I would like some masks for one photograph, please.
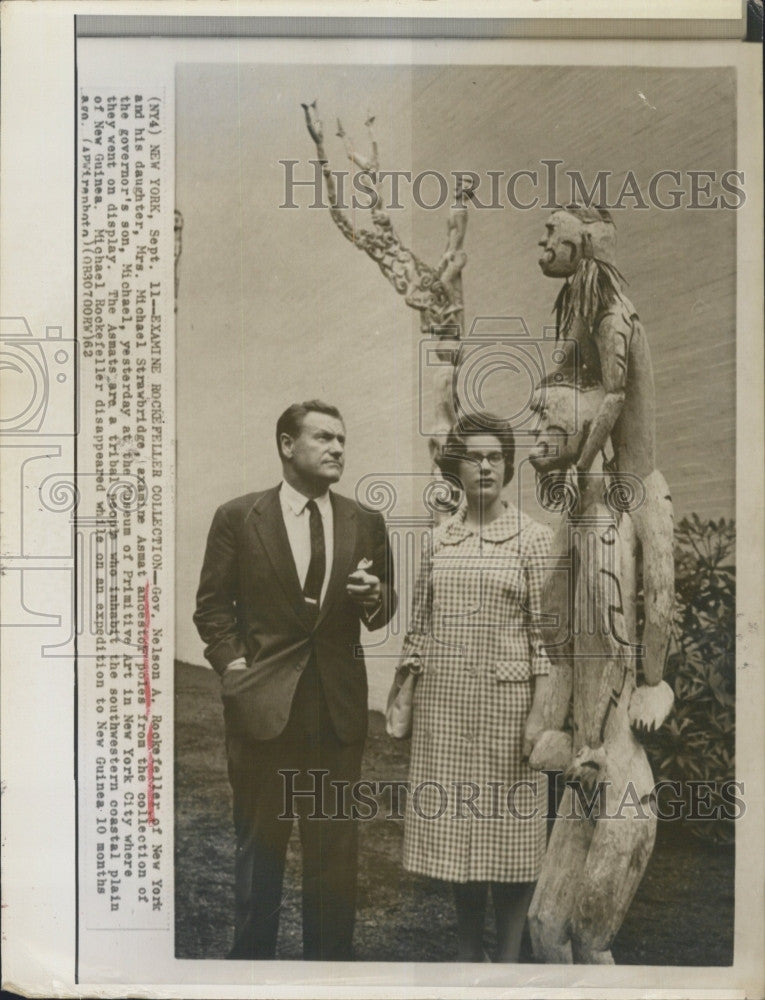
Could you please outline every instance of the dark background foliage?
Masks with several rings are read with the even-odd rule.
[[[675,704],[670,716],[661,729],[644,740],[656,780],[710,782],[710,809],[726,806],[719,796],[719,786],[735,779],[735,661],[736,639],[735,596],[736,592],[735,553],[735,522],[731,520],[702,520],[693,513],[678,523],[675,536],[676,607],[671,644],[664,677],[675,691]],[[709,821],[695,819],[688,825],[696,835],[715,840],[732,838],[732,822],[723,818]]]

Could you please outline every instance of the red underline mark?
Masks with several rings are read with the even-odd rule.
[[[144,587],[143,602],[144,606],[143,649],[143,676],[146,729],[147,775],[147,808],[148,822],[153,825],[156,821],[154,810],[154,770],[153,747],[152,706],[150,656],[151,632],[150,584],[147,580]]]

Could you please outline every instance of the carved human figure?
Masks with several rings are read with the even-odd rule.
[[[616,230],[609,212],[593,208],[571,208],[553,212],[546,224],[546,236],[539,244],[543,251],[538,263],[546,276],[566,279],[556,301],[556,320],[563,356],[558,373],[571,380],[581,378],[600,383],[604,389],[597,411],[593,414],[571,477],[574,486],[579,472],[586,473],[610,442],[613,453],[611,466],[616,473],[641,479],[645,489],[645,501],[631,512],[635,531],[641,545],[645,618],[643,670],[647,685],[643,702],[633,709],[649,728],[656,713],[650,703],[654,698],[649,689],[662,681],[674,600],[673,523],[671,500],[666,482],[655,466],[655,405],[652,363],[646,335],[635,309],[622,290],[623,279],[615,265]]]
[[[572,384],[560,380],[561,376],[540,388],[531,406],[540,416],[536,443],[530,457],[546,500],[564,510],[554,542],[541,605],[553,624],[547,630],[545,648],[551,664],[548,698],[544,707],[544,730],[533,746],[529,764],[537,770],[563,771],[568,780],[528,917],[535,957],[545,962],[611,963],[610,947],[647,865],[655,840],[656,820],[651,801],[653,779],[646,755],[629,724],[643,689],[635,686],[637,650],[636,607],[636,558],[639,551],[629,507],[641,500],[640,490],[626,497],[626,487],[595,458],[588,473],[580,474],[576,497],[567,474],[580,460],[607,395],[599,383]],[[672,704],[672,691],[663,680],[653,691],[654,722],[662,722]],[[573,717],[573,734],[563,730],[570,711]]]

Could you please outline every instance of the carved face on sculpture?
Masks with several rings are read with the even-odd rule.
[[[532,411],[538,414],[538,424],[535,434],[535,444],[530,453],[531,465],[540,473],[566,469],[577,461],[590,425],[597,413],[603,397],[603,389],[599,386],[581,388],[565,383],[559,385],[550,384],[537,387],[531,405]]]
[[[573,275],[582,260],[588,258],[613,263],[615,254],[615,229],[609,213],[596,209],[577,209],[573,211],[559,210],[552,213],[545,224],[546,236],[537,244],[544,250],[538,262],[543,273],[550,277],[564,278]]]
[[[582,224],[572,215],[563,211],[556,211],[550,216],[545,224],[546,236],[537,244],[544,250],[539,260],[539,265],[544,274],[551,277],[567,277],[574,273],[581,257],[582,245]]]

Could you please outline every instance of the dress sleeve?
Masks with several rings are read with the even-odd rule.
[[[543,586],[548,567],[547,558],[551,542],[552,532],[541,525],[535,525],[535,530],[531,531],[525,547],[523,564],[526,579],[527,597],[529,657],[533,675],[547,675],[550,670],[550,663],[545,650],[545,629],[542,623],[543,608],[542,603]]]
[[[423,656],[431,632],[432,612],[432,563],[433,541],[432,532],[428,531],[423,535],[422,542],[420,567],[415,586],[409,625],[403,643],[400,666],[413,656]]]

